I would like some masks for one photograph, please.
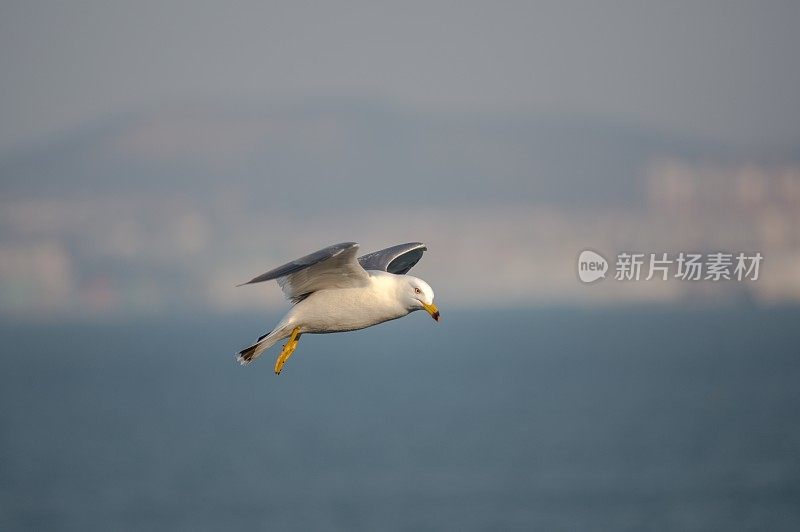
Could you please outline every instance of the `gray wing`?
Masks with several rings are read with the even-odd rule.
[[[424,252],[428,249],[423,243],[413,242],[394,246],[358,257],[358,261],[365,270],[381,270],[396,274],[405,274],[420,260]]]
[[[356,259],[356,255],[359,247],[357,243],[348,242],[333,245],[295,260],[258,276],[239,286],[272,280],[276,280],[287,297],[296,302],[315,291],[328,288],[342,288],[368,285],[369,276]]]

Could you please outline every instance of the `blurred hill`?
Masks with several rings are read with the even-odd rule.
[[[396,198],[383,194],[379,186],[395,184],[425,192],[415,198],[426,205],[474,203],[641,206],[644,195],[642,171],[654,157],[741,159],[759,157],[764,154],[741,154],[729,148],[628,125],[588,120],[527,116],[499,116],[430,115],[377,106],[331,104],[269,109],[241,109],[197,107],[168,108],[123,115],[90,125],[5,156],[0,162],[4,193],[26,198],[83,197],[87,194],[151,194],[157,191],[208,198],[224,190],[238,189],[254,196],[267,193],[275,206],[286,205],[299,187],[307,192],[300,208],[325,211],[335,201],[351,202],[354,198],[384,205],[396,203]]]
[[[401,241],[424,240],[432,251],[419,271],[455,305],[505,304],[668,299],[686,296],[675,283],[588,291],[574,280],[573,261],[583,246],[616,252],[635,245],[644,252],[725,247],[741,252],[770,248],[784,262],[773,278],[786,279],[799,264],[796,217],[800,211],[800,149],[791,153],[753,152],[656,131],[639,126],[576,118],[428,114],[383,106],[343,103],[253,108],[182,106],[126,113],[0,156],[0,293],[5,313],[41,315],[53,312],[110,313],[236,309],[280,302],[279,290],[233,291],[232,285],[272,265],[336,241],[358,240],[371,249]],[[473,288],[474,277],[488,271],[496,275]],[[796,282],[780,298],[800,297]]]

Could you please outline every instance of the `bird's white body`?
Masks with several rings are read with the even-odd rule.
[[[368,271],[369,281],[367,286],[361,287],[326,289],[314,292],[291,308],[275,328],[288,328],[289,332],[296,326],[300,327],[300,333],[308,333],[317,334],[350,331],[361,329],[407,315],[411,311],[396,297],[402,280],[407,277],[380,271]]]

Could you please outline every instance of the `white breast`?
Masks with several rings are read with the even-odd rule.
[[[327,289],[315,292],[293,307],[286,318],[301,327],[301,333],[324,333],[357,330],[407,315],[409,311],[398,301],[397,295],[395,275],[384,272],[370,271],[370,281],[367,286],[361,287]]]

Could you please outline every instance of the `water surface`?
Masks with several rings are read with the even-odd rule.
[[[438,326],[422,313],[362,332],[304,337],[279,378],[271,372],[275,349],[249,368],[236,365],[231,354],[263,332],[269,317],[199,317],[111,324],[0,325],[0,527],[4,530],[182,530],[262,529],[282,530],[799,530],[800,522],[800,310],[595,310],[447,312]]]

